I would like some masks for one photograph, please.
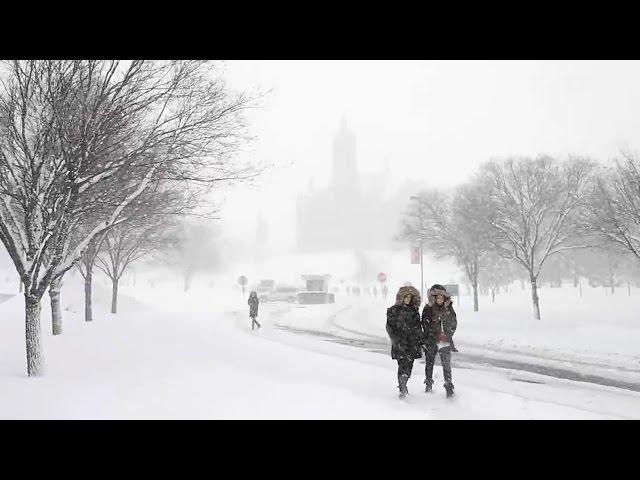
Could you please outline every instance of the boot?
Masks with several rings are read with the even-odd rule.
[[[446,383],[445,382],[444,387],[446,391],[446,398],[451,398],[454,394],[454,387],[452,383]]]
[[[409,376],[405,374],[400,374],[402,375],[398,375],[398,379],[399,385],[398,387],[400,392],[399,395],[400,398],[404,398],[407,396],[408,392],[407,384],[409,377]]]
[[[425,382],[425,393],[432,393],[433,381],[434,380],[429,379],[425,379],[424,384]]]

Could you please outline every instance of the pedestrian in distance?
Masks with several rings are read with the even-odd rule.
[[[252,321],[252,329],[254,331],[256,324],[258,328],[262,328],[260,324],[257,320],[258,312],[259,300],[256,292],[252,291],[249,296],[248,303],[250,310],[249,314]]]

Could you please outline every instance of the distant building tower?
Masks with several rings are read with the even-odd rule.
[[[339,190],[352,189],[357,188],[358,172],[356,154],[356,137],[348,128],[345,117],[343,116],[340,128],[338,133],[334,139],[333,146],[332,185],[335,189]]]
[[[299,195],[296,200],[297,228],[297,244],[301,251],[309,252],[337,250],[355,250],[386,247],[390,242],[397,219],[398,206],[389,204],[388,174],[360,174],[358,170],[355,134],[349,130],[344,116],[333,142],[332,170],[329,185],[325,188],[312,188],[311,183],[306,192]]]

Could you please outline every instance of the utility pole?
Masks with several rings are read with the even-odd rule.
[[[422,236],[423,228],[423,215],[422,204],[417,196],[411,196],[409,200],[417,201],[418,208],[419,224],[419,234],[418,238],[420,249],[420,277],[421,279],[420,284],[421,300],[424,301],[424,282],[423,273],[423,240]]]
[[[420,288],[421,294],[421,300],[424,301],[424,293],[423,288],[424,290],[423,270],[423,245],[421,240],[420,242],[420,260],[421,280],[421,290]]]

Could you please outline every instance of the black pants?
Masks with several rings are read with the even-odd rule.
[[[408,358],[397,358],[398,366],[398,376],[403,375],[410,377],[413,367],[414,359]]]
[[[252,320],[252,330],[254,330],[254,326],[257,325],[259,329],[261,327],[260,323],[255,319],[257,318],[252,316],[251,318]]]
[[[425,348],[425,369],[426,383],[433,384],[433,369],[437,352],[438,354],[438,349],[436,345],[430,345]],[[443,370],[445,384],[452,385],[451,358],[451,347],[446,347],[439,350],[439,353]]]

